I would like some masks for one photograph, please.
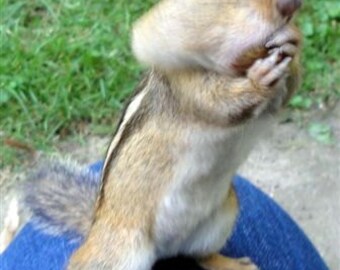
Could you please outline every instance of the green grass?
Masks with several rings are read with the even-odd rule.
[[[3,138],[11,137],[30,144],[37,148],[50,146],[55,138],[79,131],[79,127],[88,123],[92,125],[91,130],[98,132],[111,126],[116,113],[121,107],[124,100],[137,82],[140,69],[131,55],[129,44],[130,27],[133,20],[147,9],[155,1],[89,0],[56,1],[52,0],[0,0],[0,35],[1,40],[0,65],[0,131]],[[11,149],[5,149],[2,156],[4,163],[11,159]]]
[[[157,0],[141,1],[111,0],[0,0],[0,36],[1,40],[0,63],[0,133],[3,138],[10,138],[26,142],[37,148],[48,147],[58,138],[81,131],[81,127],[89,124],[93,133],[102,133],[112,129],[113,121],[123,102],[137,82],[140,71],[130,52],[129,39],[130,28],[133,21]],[[329,1],[307,0],[300,20],[305,38],[305,44],[303,60],[305,71],[303,88],[291,103],[293,108],[308,108],[315,104],[339,97],[339,63],[339,32],[340,6],[338,0]],[[8,165],[13,157],[13,150],[7,148],[2,151],[2,162]]]

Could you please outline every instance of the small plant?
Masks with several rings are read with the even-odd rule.
[[[323,1],[312,0],[308,1],[304,1],[304,6],[299,18],[299,23],[304,37],[303,46],[303,52],[302,61],[304,70],[303,75],[303,82],[301,90],[297,94],[291,101],[290,105],[295,108],[302,109],[308,109],[314,104],[321,103],[340,98],[340,63],[338,60],[340,56],[340,44],[339,40],[340,32],[340,2],[336,0],[329,0]]]
[[[309,127],[308,128],[308,132],[311,137],[317,141],[323,144],[327,144],[328,145],[334,143],[334,140],[331,127],[329,125],[321,123],[310,123]]]

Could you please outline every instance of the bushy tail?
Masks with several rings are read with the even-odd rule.
[[[58,235],[65,233],[74,233],[80,236],[85,236],[88,232],[91,226],[93,219],[94,209],[98,193],[100,176],[98,172],[94,172],[88,168],[84,168],[75,163],[68,161],[63,161],[59,159],[53,158],[39,165],[38,169],[30,175],[28,180],[24,186],[24,204],[29,207],[33,215],[32,220],[35,225],[49,234]]]

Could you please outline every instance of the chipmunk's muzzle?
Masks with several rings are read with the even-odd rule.
[[[277,3],[277,7],[282,16],[290,18],[291,17],[292,17],[295,12],[300,8],[302,4],[302,0],[278,0]]]

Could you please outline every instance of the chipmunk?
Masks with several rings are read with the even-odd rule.
[[[162,0],[134,24],[132,35],[132,49],[138,61],[148,67],[148,72],[139,85],[123,113],[117,129],[107,152],[100,185],[83,184],[84,177],[93,177],[90,173],[59,164],[51,168],[51,173],[38,173],[26,193],[26,200],[34,213],[46,219],[45,229],[55,234],[67,231],[76,231],[86,239],[71,258],[68,269],[82,269],[149,270],[157,260],[182,254],[195,258],[200,266],[207,270],[245,270],[258,269],[249,259],[231,259],[218,254],[231,232],[237,218],[238,202],[231,184],[231,179],[254,145],[270,126],[274,114],[284,105],[298,86],[300,74],[299,61],[300,35],[291,19],[302,3],[298,0],[230,0],[226,1],[206,0]]]

